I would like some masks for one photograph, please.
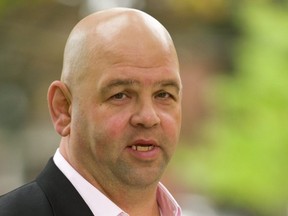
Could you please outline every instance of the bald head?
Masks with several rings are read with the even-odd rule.
[[[113,8],[92,14],[83,19],[75,26],[70,35],[66,44],[64,55],[64,62],[61,80],[71,88],[77,83],[78,84],[87,75],[87,71],[96,70],[98,65],[104,61],[112,65],[126,60],[124,58],[129,58],[131,64],[141,61],[141,67],[157,67],[158,64],[162,64],[156,56],[164,53],[178,62],[176,52],[171,37],[165,28],[155,19],[149,15],[141,11],[135,9],[121,8]]]

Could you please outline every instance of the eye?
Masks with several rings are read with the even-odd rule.
[[[173,95],[169,93],[164,91],[165,92],[159,92],[156,96],[156,98],[165,99],[174,99]]]
[[[118,93],[114,95],[110,98],[117,100],[122,100],[128,97],[127,96],[127,95],[123,93]]]

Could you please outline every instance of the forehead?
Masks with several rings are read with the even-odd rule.
[[[102,47],[98,47],[91,52],[95,54],[95,58],[97,62],[101,62],[105,67],[114,66],[125,66],[127,65],[132,67],[141,68],[169,67],[173,64],[177,66],[178,62],[176,51],[172,45],[162,44],[153,40],[145,38],[145,39],[134,37],[126,36],[128,37],[123,36],[122,39],[117,40],[117,43],[108,43],[102,44]],[[92,61],[92,66],[96,61]]]
[[[98,88],[106,90],[113,87],[121,86],[138,87],[142,87],[146,88],[146,87],[169,86],[173,86],[179,90],[181,89],[181,82],[180,78],[179,73],[176,67],[174,68],[157,67],[151,68],[140,68],[128,66],[124,67],[116,67],[110,68],[103,73],[99,78],[97,84]]]
[[[128,39],[123,42],[119,44],[109,45],[99,52],[94,51],[96,53],[94,57],[90,59],[89,66],[87,71],[88,79],[95,79],[103,81],[103,80],[116,78],[137,80],[141,78],[144,82],[153,82],[169,76],[169,79],[179,79],[179,70],[178,59],[175,51],[173,48],[167,49],[155,44],[155,46],[146,43],[146,47],[141,41],[130,43]]]
[[[84,77],[85,81],[83,83],[85,89],[91,86],[92,89],[98,88],[102,88],[114,80],[129,80],[139,84],[138,86],[155,86],[155,83],[160,82],[163,80],[173,80],[180,89],[181,84],[178,61],[172,53],[160,51],[147,51],[140,53],[136,50],[130,49],[125,50],[121,49],[115,50],[106,50],[102,52],[102,54],[97,56],[97,58],[92,58]]]

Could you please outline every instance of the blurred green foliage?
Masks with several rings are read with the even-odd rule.
[[[248,1],[241,5],[235,20],[243,34],[235,43],[234,62],[235,70],[233,74],[217,77],[215,92],[210,95],[212,99],[217,104],[214,118],[209,122],[203,136],[206,136],[206,145],[180,149],[177,160],[187,181],[221,202],[240,207],[247,208],[265,215],[286,215],[285,208],[288,203],[288,113],[288,8],[278,4],[267,3],[257,4]]]

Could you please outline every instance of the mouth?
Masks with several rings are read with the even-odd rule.
[[[132,150],[142,152],[147,152],[152,150],[156,147],[153,145],[133,145],[131,146]]]
[[[153,150],[158,147],[157,143],[153,140],[148,140],[140,139],[133,142],[133,144],[129,146],[133,151],[142,152],[148,152]]]
[[[161,158],[161,148],[157,141],[153,139],[136,139],[138,140],[134,140],[129,146],[126,147],[129,149],[130,155],[138,161],[145,162],[151,162],[157,160],[160,156]]]

